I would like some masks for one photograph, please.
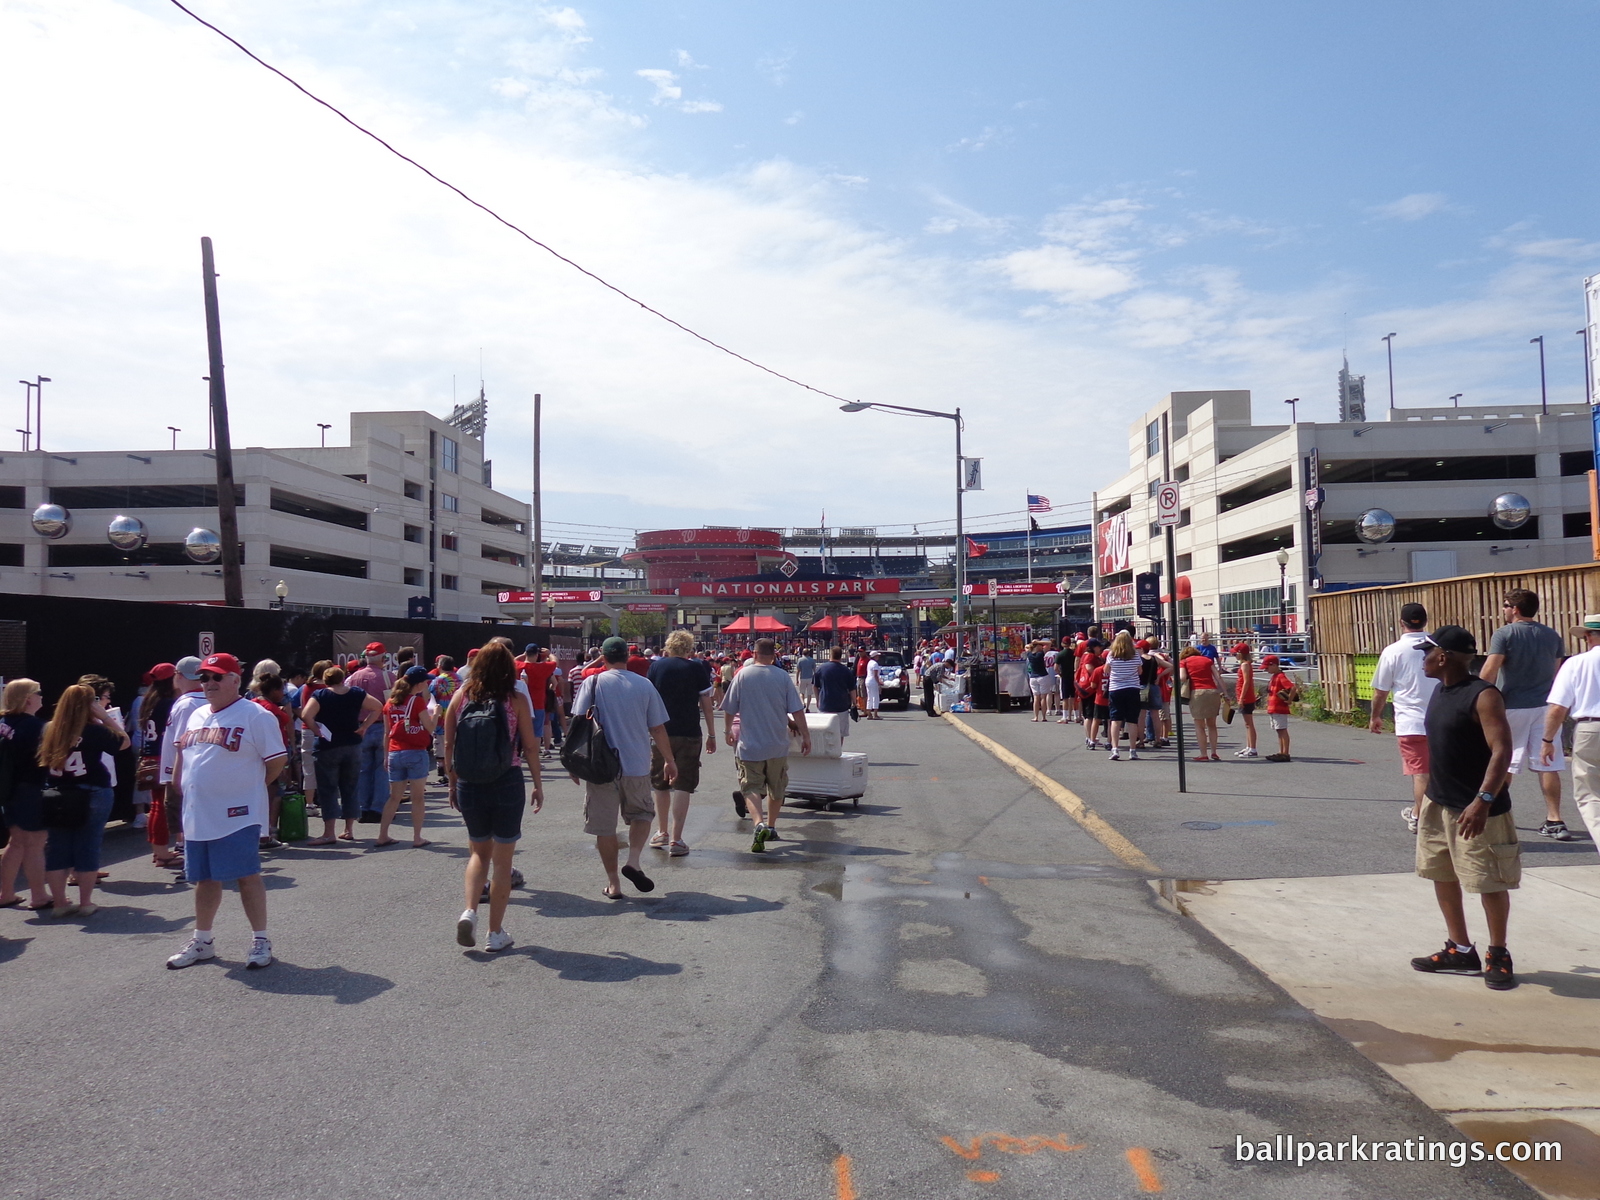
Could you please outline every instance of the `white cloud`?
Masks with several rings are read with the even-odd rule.
[[[1415,221],[1445,210],[1448,206],[1448,198],[1442,193],[1412,193],[1385,204],[1369,207],[1368,212],[1381,219],[1408,221]]]
[[[707,100],[684,100],[678,73],[658,67],[636,70],[636,75],[650,82],[655,89],[651,99],[652,104],[669,107],[685,113],[705,113],[722,111],[722,106],[719,102]]]
[[[756,70],[764,75],[774,86],[783,86],[788,80],[790,66],[795,56],[795,51],[790,50],[763,57],[756,62]]]
[[[199,235],[217,239],[236,443],[304,445],[349,409],[449,408],[451,374],[471,378],[483,346],[491,396],[489,448],[502,487],[526,488],[531,394],[544,394],[547,487],[566,497],[550,519],[645,526],[687,519],[795,525],[826,505],[831,521],[872,524],[942,518],[948,505],[944,423],[837,413],[835,404],[755,371],[664,324],[529,245],[361,137],[201,29],[115,0],[8,0],[0,9],[0,107],[29,116],[5,126],[7,161],[30,165],[0,178],[0,357],[11,378],[51,375],[46,436],[58,449],[164,446],[167,424],[203,431],[205,352],[197,295]],[[1171,245],[1237,234],[1226,216],[1158,221],[1161,205],[1138,196],[1100,197],[1064,207],[1024,240],[1010,222],[936,198],[933,216],[977,236],[982,248],[893,238],[842,210],[852,182],[777,159],[713,180],[645,168],[630,151],[637,114],[599,89],[579,13],[553,7],[494,33],[498,56],[480,79],[500,100],[478,116],[453,116],[426,93],[395,94],[351,66],[326,67],[302,48],[280,64],[409,153],[560,250],[686,324],[774,368],[842,395],[924,407],[964,406],[969,452],[987,457],[990,477],[1024,479],[1064,504],[1120,471],[1126,423],[1170,389],[1251,386],[1266,408],[1293,394],[1330,413],[1344,311],[1361,311],[1360,280],[1318,280],[1295,292],[1260,293],[1227,266],[1166,266]],[[1351,323],[1352,366],[1381,371],[1378,336],[1394,328],[1401,400],[1459,392],[1517,395],[1532,334],[1573,328],[1583,246],[1519,229],[1487,252],[1504,266],[1488,288]],[[596,429],[621,430],[621,447],[599,485],[591,454]],[[312,0],[284,0],[273,21],[324,10]],[[824,451],[835,471],[788,470]]]

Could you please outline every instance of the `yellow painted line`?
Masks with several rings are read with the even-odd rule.
[[[991,738],[976,730],[953,714],[945,712],[941,716],[1059,806],[1087,832],[1109,850],[1125,865],[1136,870],[1159,874],[1158,868],[1145,854],[1088,806],[1080,796],[1051,778]]]

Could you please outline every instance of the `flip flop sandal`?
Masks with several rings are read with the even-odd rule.
[[[20,895],[7,901],[0,902],[0,908],[16,907],[22,905],[23,899]]]
[[[431,841],[426,840],[418,842],[413,842],[411,848],[422,848],[431,845]]]
[[[28,911],[37,912],[43,911],[49,909],[53,909],[53,903],[47,901],[44,903],[35,905],[31,904],[27,906]]]
[[[306,843],[307,846],[324,846],[336,844],[336,838],[325,837],[311,840]]]
[[[398,844],[398,839],[390,839],[375,841],[372,848],[386,847]]]
[[[625,899],[625,895],[620,890],[616,893],[610,892],[609,887],[602,890],[602,894],[608,899],[616,901],[620,901]]]
[[[631,866],[625,866],[620,869],[620,874],[627,879],[641,892],[649,893],[655,889],[655,883],[639,869]]]
[[[342,841],[349,841],[353,842],[355,839],[353,834],[342,833],[337,836],[337,840]]]

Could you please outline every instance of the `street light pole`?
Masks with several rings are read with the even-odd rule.
[[[1280,652],[1286,651],[1287,619],[1287,603],[1286,570],[1290,556],[1286,549],[1280,548],[1276,557],[1280,570],[1279,617],[1278,627]]]
[[[1463,397],[1463,393],[1457,393],[1450,396],[1450,398],[1454,407],[1459,407],[1459,400]]]
[[[542,625],[543,594],[542,577],[543,564],[542,535],[541,428],[542,404],[541,393],[534,396],[533,419],[533,464],[531,560],[532,564],[533,622],[535,627]]]
[[[1583,353],[1585,372],[1585,403],[1595,404],[1595,398],[1593,372],[1593,365],[1591,359],[1591,349],[1589,341],[1589,331],[1587,326],[1574,332],[1583,339]]]
[[[1386,345],[1388,368],[1389,394],[1389,407],[1391,412],[1395,407],[1394,382],[1392,348],[1392,339],[1398,335],[1394,332],[1390,332],[1382,338]]]
[[[1291,406],[1291,424],[1297,424],[1297,406],[1300,401],[1299,398],[1290,398],[1283,402]]]
[[[965,590],[966,574],[966,549],[963,518],[964,473],[963,468],[962,437],[964,423],[959,406],[952,413],[877,402],[848,402],[840,406],[840,411],[852,413],[870,410],[878,410],[949,419],[955,424],[956,492],[955,573],[955,593],[953,601],[953,616],[956,627],[955,640],[958,660],[961,652],[961,627],[965,624],[966,604]]]
[[[319,428],[322,448],[326,448],[326,433],[327,429],[331,428],[331,424],[323,423],[317,423],[317,427]]]
[[[178,432],[181,432],[181,428],[177,427],[167,426],[168,430],[172,433],[172,442],[171,449],[175,451],[176,449],[176,436]]]
[[[1530,344],[1537,343],[1539,347],[1540,374],[1541,380],[1541,409],[1542,415],[1548,415],[1545,357],[1544,348],[1544,336],[1540,336],[1530,339]]]

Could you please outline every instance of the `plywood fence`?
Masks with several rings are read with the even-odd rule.
[[[1582,650],[1581,640],[1570,633],[1586,613],[1600,612],[1600,562],[1541,570],[1485,574],[1311,596],[1311,622],[1329,709],[1348,712],[1356,707],[1356,657],[1377,654],[1399,635],[1399,608],[1410,602],[1423,603],[1429,615],[1429,629],[1448,624],[1461,625],[1473,633],[1485,653],[1492,633],[1505,621],[1501,606],[1506,591],[1523,587],[1540,595],[1540,620],[1562,633],[1572,653]]]

